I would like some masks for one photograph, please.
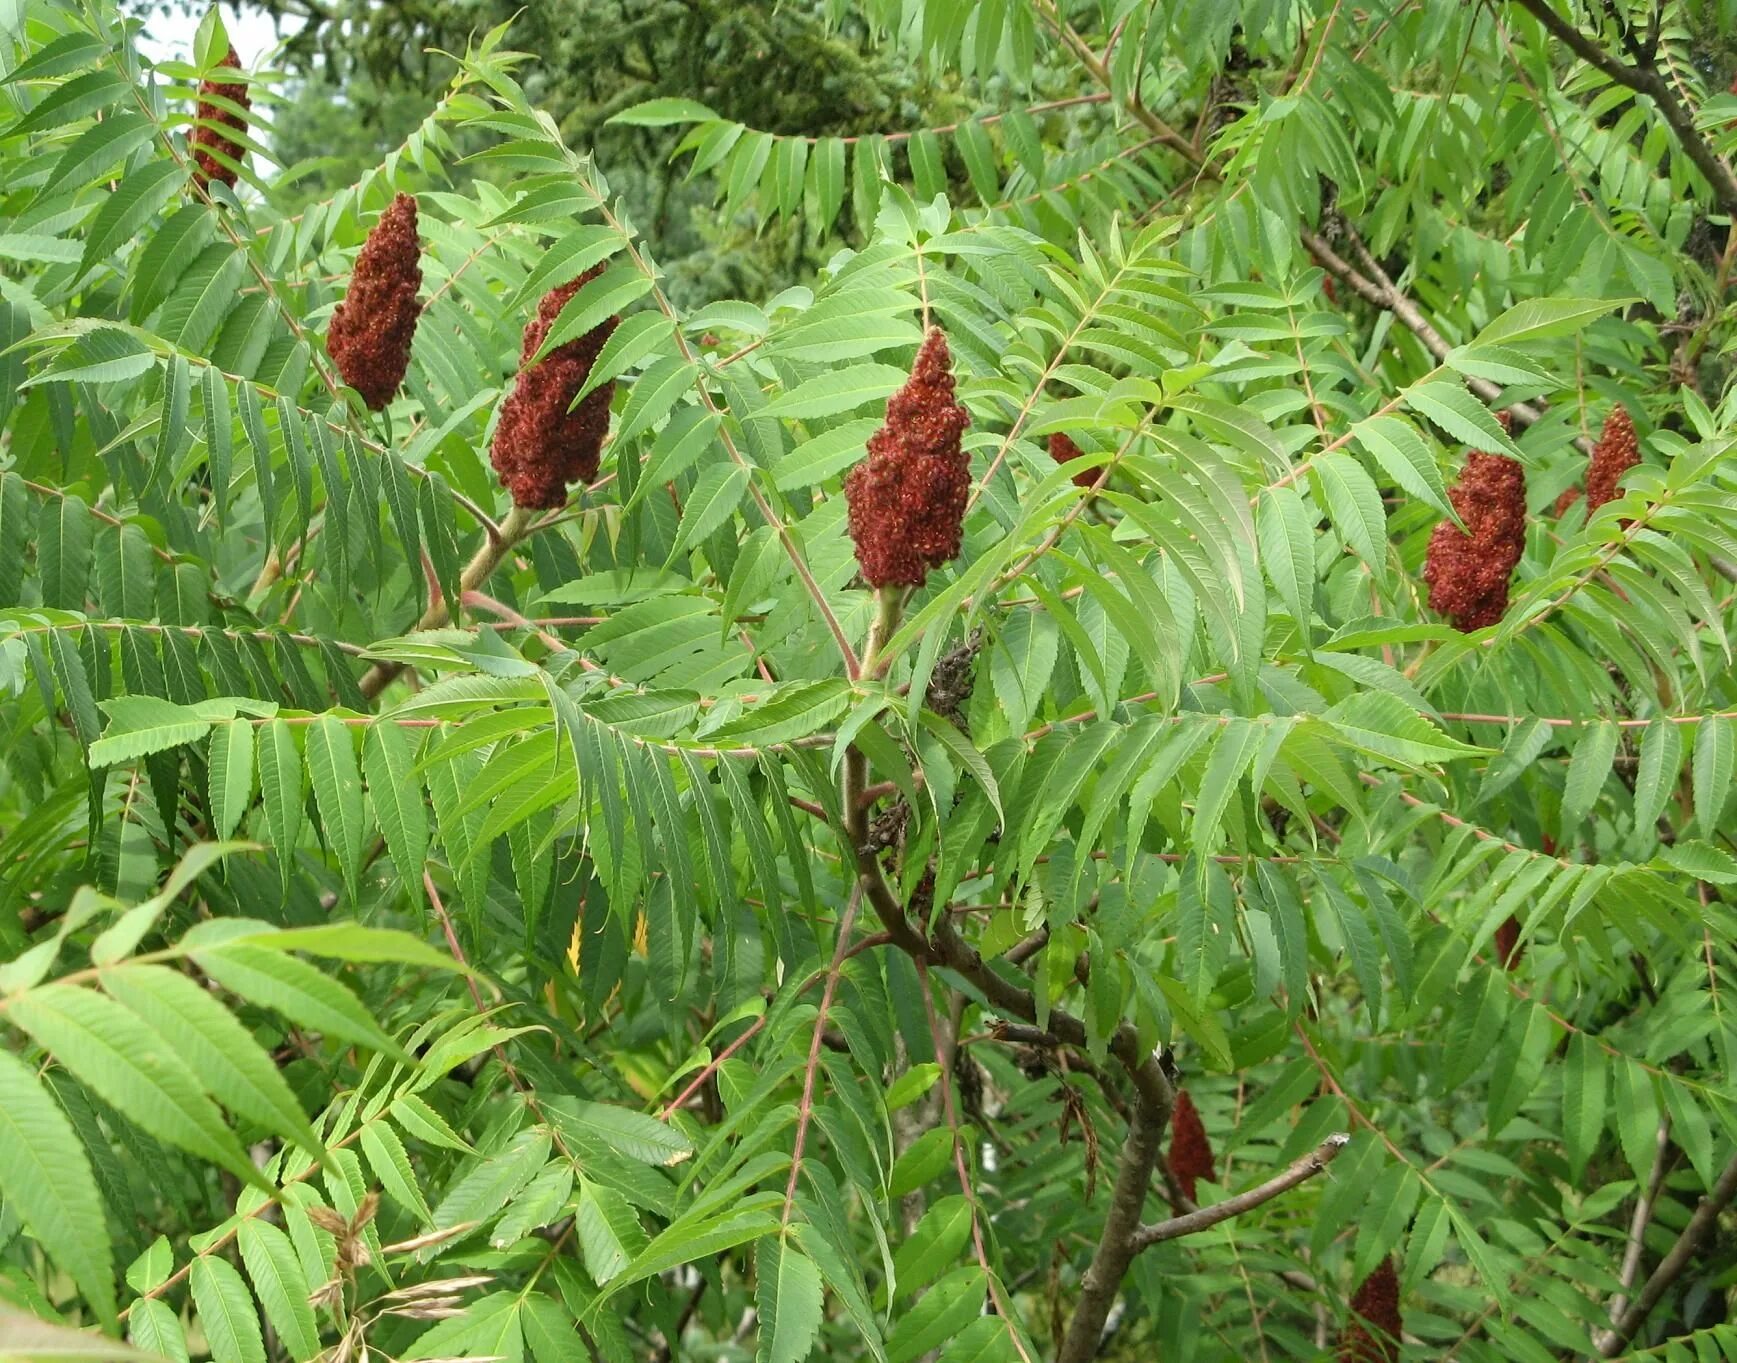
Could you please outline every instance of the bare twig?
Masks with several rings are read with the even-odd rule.
[[[1675,1243],[1612,1329],[1597,1342],[1597,1356],[1608,1358],[1621,1353],[1668,1289],[1684,1271],[1716,1226],[1720,1216],[1737,1196],[1737,1158],[1733,1158],[1723,1171],[1708,1195],[1704,1197]]]
[[[1661,1120],[1657,1135],[1658,1148],[1648,1187],[1637,1202],[1631,1222],[1628,1244],[1620,1272],[1621,1290],[1613,1296],[1607,1316],[1614,1326],[1622,1318],[1629,1302],[1629,1294],[1638,1276],[1641,1258],[1644,1251],[1645,1233],[1649,1225],[1668,1170],[1667,1152],[1669,1147],[1670,1121],[1668,1116]]]
[[[1330,1135],[1313,1151],[1293,1163],[1278,1175],[1253,1188],[1207,1207],[1202,1207],[1159,1223],[1139,1227],[1134,1237],[1136,1251],[1162,1241],[1180,1238],[1237,1216],[1272,1199],[1321,1173],[1349,1143],[1350,1135],[1342,1132]]]
[[[1361,268],[1346,260],[1319,234],[1305,226],[1299,236],[1316,261],[1365,300],[1392,313],[1438,362],[1444,361],[1452,348],[1414,303],[1391,279],[1348,222],[1340,221]],[[1543,418],[1544,411],[1534,403],[1510,401],[1505,408],[1521,425],[1530,426]],[[1503,392],[1498,384],[1473,376],[1465,376],[1466,385],[1487,402],[1497,402]],[[1579,436],[1575,443],[1590,455],[1593,442]]]

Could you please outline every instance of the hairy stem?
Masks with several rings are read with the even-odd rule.
[[[500,523],[498,534],[491,532],[461,574],[458,595],[463,595],[480,587],[496,569],[504,558],[531,530],[533,511],[515,506]],[[359,684],[362,694],[372,700],[405,669],[405,664],[394,662],[378,662],[364,675]],[[436,629],[448,623],[450,617],[444,596],[435,592],[428,607],[415,626],[416,630]]]

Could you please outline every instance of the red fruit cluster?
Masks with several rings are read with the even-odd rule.
[[[1196,1183],[1199,1178],[1215,1179],[1214,1158],[1210,1142],[1196,1105],[1186,1090],[1178,1090],[1171,1118],[1171,1137],[1167,1154],[1167,1165],[1185,1197],[1191,1202],[1196,1201]]]
[[[194,157],[193,182],[201,190],[214,180],[232,188],[238,177],[237,167],[245,154],[244,148],[223,133],[222,128],[241,130],[247,125],[239,114],[212,102],[213,95],[245,109],[251,107],[247,84],[242,82],[226,83],[207,79],[200,84],[196,109],[196,125],[191,138]],[[239,61],[232,47],[218,65],[239,69]],[[220,153],[231,165],[213,154]]]
[[[1057,464],[1064,464],[1082,456],[1083,452],[1071,438],[1060,432],[1049,435],[1048,441],[1048,451]],[[1089,490],[1096,485],[1100,470],[1090,469],[1074,474],[1071,481],[1077,486]]]
[[[590,483],[597,475],[602,444],[607,432],[615,381],[609,380],[590,391],[575,408],[573,403],[620,318],[612,315],[581,336],[558,346],[537,363],[531,362],[567,301],[605,268],[601,264],[545,295],[523,335],[520,372],[513,391],[503,405],[491,449],[492,465],[517,507],[548,509],[564,505],[568,483]]]
[[[417,296],[422,281],[416,200],[400,192],[378,220],[356,258],[348,291],[331,319],[325,344],[346,384],[360,393],[371,410],[381,410],[398,391],[407,368],[420,309]]]
[[[1622,474],[1639,462],[1638,442],[1631,419],[1624,406],[1618,403],[1607,417],[1588,464],[1586,488],[1589,515],[1620,495],[1618,484]]]
[[[1399,1286],[1397,1274],[1391,1258],[1385,1258],[1357,1289],[1350,1302],[1354,1317],[1345,1327],[1339,1343],[1338,1356],[1342,1363],[1398,1363],[1403,1325],[1399,1305]]]
[[[1432,532],[1423,577],[1429,588],[1430,608],[1449,617],[1456,628],[1468,633],[1500,621],[1507,607],[1511,575],[1523,552],[1525,533],[1525,479],[1521,465],[1506,456],[1470,451],[1461,479],[1450,491],[1451,501],[1466,529],[1444,520]]]
[[[849,528],[864,581],[872,587],[891,585],[921,586],[928,571],[958,556],[970,484],[969,459],[959,444],[970,417],[955,397],[949,348],[942,330],[931,327],[918,353],[908,382],[890,397],[885,422],[867,443],[868,457],[854,467],[844,482]]]
[[[1521,925],[1516,916],[1511,915],[1495,930],[1494,939],[1498,959],[1507,970],[1512,971],[1517,967],[1523,954],[1523,948],[1520,943]]]
[[[1559,519],[1583,496],[1580,487],[1569,487],[1560,494],[1553,507],[1553,514]]]

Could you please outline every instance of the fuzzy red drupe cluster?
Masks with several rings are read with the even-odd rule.
[[[1586,489],[1589,515],[1620,495],[1619,480],[1624,473],[1639,462],[1638,442],[1632,420],[1623,404],[1616,404],[1607,418],[1587,466]]]
[[[1510,915],[1494,932],[1494,943],[1498,959],[1505,969],[1512,971],[1516,969],[1525,951],[1520,941],[1522,926],[1516,916]]]
[[[1342,1363],[1398,1363],[1403,1325],[1399,1304],[1399,1280],[1391,1257],[1384,1259],[1356,1290],[1350,1302],[1353,1318],[1343,1329],[1337,1355]]]
[[[1167,1154],[1167,1163],[1183,1194],[1191,1202],[1196,1201],[1196,1184],[1200,1178],[1211,1180],[1216,1176],[1212,1147],[1197,1107],[1187,1090],[1178,1090],[1171,1117],[1171,1137]]]
[[[1503,455],[1471,451],[1459,482],[1449,491],[1452,503],[1466,529],[1444,520],[1435,527],[1430,540],[1423,577],[1429,588],[1429,605],[1465,633],[1499,622],[1507,608],[1511,575],[1523,552],[1526,523],[1524,471],[1516,461]]]
[[[1071,438],[1064,434],[1058,432],[1050,435],[1048,439],[1048,451],[1056,463],[1063,464],[1082,456],[1083,452]],[[1071,481],[1077,486],[1089,490],[1096,485],[1101,469],[1090,469],[1074,474]]]
[[[335,311],[328,328],[327,348],[346,384],[360,393],[371,410],[382,410],[399,389],[407,369],[420,309],[418,294],[422,281],[416,200],[400,192],[382,214],[356,258],[347,295]]]
[[[851,470],[845,481],[849,531],[864,581],[872,588],[890,585],[921,586],[928,571],[956,557],[961,550],[963,521],[970,488],[969,458],[961,448],[961,438],[970,418],[964,406],[956,401],[949,348],[943,332],[931,327],[918,353],[908,382],[890,397],[885,422],[867,443],[868,456]]]
[[[572,402],[586,382],[601,350],[619,323],[619,316],[610,316],[585,333],[558,346],[535,364],[533,359],[566,303],[585,285],[604,271],[601,263],[569,283],[546,293],[523,335],[520,370],[514,389],[503,405],[491,449],[491,462],[517,507],[549,509],[563,505],[569,483],[591,483],[597,476],[602,444],[607,432],[615,381],[600,383],[575,408]]]
[[[212,95],[244,108],[251,108],[248,87],[244,82],[227,83],[209,79],[200,83],[196,108],[196,124],[191,139],[194,156],[193,182],[202,190],[215,180],[233,188],[238,178],[237,166],[245,155],[245,149],[223,133],[224,127],[240,131],[246,126],[244,118],[231,110],[212,102]],[[239,60],[231,47],[218,65],[239,69]],[[214,151],[234,164],[226,164]]]

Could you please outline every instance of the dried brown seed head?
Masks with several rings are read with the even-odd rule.
[[[1398,1363],[1403,1325],[1399,1304],[1399,1281],[1391,1257],[1384,1259],[1356,1290],[1350,1302],[1353,1317],[1344,1328],[1339,1345],[1340,1363]]]
[[[1082,456],[1083,452],[1072,439],[1063,433],[1058,432],[1050,435],[1048,439],[1048,451],[1057,464],[1064,464]],[[1072,481],[1075,485],[1085,489],[1091,489],[1096,485],[1100,470],[1092,469],[1073,474]]]
[[[1586,492],[1589,515],[1620,495],[1619,480],[1624,473],[1639,462],[1638,442],[1631,418],[1623,404],[1616,404],[1607,418],[1589,461],[1586,480]]]
[[[1494,941],[1498,961],[1509,971],[1515,970],[1520,962],[1524,949],[1520,942],[1522,927],[1517,917],[1511,915],[1495,930]]]

